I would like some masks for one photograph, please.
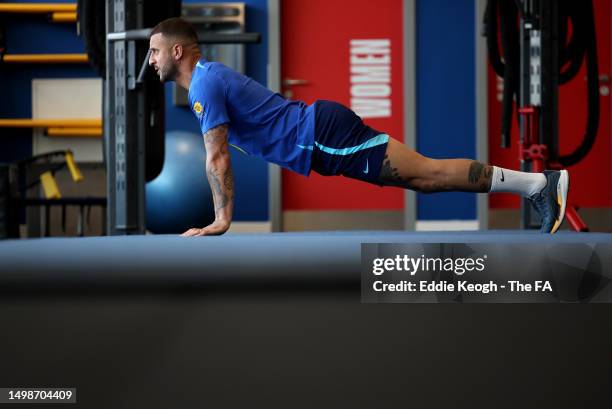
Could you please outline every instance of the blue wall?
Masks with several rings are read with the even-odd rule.
[[[417,150],[424,155],[436,158],[475,158],[476,153],[475,96],[475,46],[474,42],[475,12],[475,0],[418,0],[416,13],[417,52]],[[418,194],[418,209],[417,216],[419,220],[476,219],[476,196],[471,193],[439,193],[432,195]]]

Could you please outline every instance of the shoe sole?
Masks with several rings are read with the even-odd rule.
[[[567,196],[569,188],[569,175],[567,170],[561,170],[560,176],[557,185],[557,200],[559,207],[559,214],[552,229],[551,229],[550,233],[553,234],[557,231],[563,222],[566,208],[567,200]]]

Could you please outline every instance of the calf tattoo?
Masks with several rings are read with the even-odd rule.
[[[475,161],[470,164],[468,179],[470,183],[474,184],[478,183],[479,180],[483,172],[484,166],[480,163]]]
[[[481,162],[473,161],[470,166],[468,174],[468,180],[471,185],[475,185],[479,187],[479,191],[484,192],[490,190],[491,183],[493,171],[493,167],[488,165],[483,165]]]

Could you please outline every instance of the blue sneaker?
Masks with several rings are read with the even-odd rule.
[[[545,171],[543,172],[547,180],[547,184],[540,192],[529,198],[530,201],[541,217],[541,233],[555,233],[561,225],[564,218],[567,200],[567,195],[569,187],[569,175],[565,169],[560,171]]]

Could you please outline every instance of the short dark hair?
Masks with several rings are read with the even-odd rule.
[[[162,21],[155,26],[151,32],[150,36],[160,33],[164,36],[183,41],[186,43],[198,43],[198,38],[197,33],[193,25],[182,18],[174,17]]]

